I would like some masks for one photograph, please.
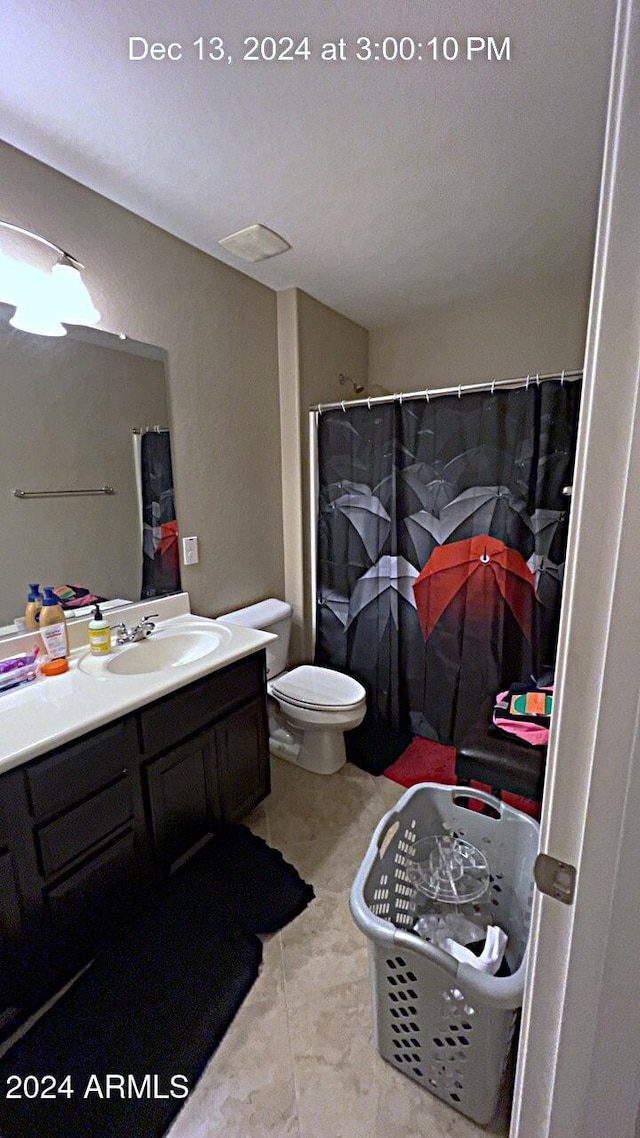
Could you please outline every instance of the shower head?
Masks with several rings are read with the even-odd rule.
[[[361,394],[364,390],[364,385],[356,382],[348,375],[341,373],[338,376],[338,380],[341,386],[347,383],[352,385],[355,394]]]

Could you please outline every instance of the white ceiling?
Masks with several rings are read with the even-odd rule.
[[[294,285],[369,328],[382,326],[419,309],[481,297],[497,297],[545,283],[587,278],[592,255],[614,20],[615,0],[323,0],[182,0],[1,0],[0,117],[3,139],[277,290]],[[433,61],[426,46],[412,63],[355,60],[356,38],[365,35],[378,42],[385,36],[411,36],[422,42],[451,35],[461,44],[457,62]],[[282,256],[251,267],[220,248],[219,239],[257,221],[280,232],[293,247]],[[243,62],[243,39],[251,35],[309,37],[312,59],[293,62]],[[184,45],[182,61],[128,61],[129,35]],[[511,61],[465,59],[468,34],[511,41]],[[194,39],[222,34],[232,63],[198,62]],[[348,58],[337,63],[320,60],[321,45],[343,38]]]

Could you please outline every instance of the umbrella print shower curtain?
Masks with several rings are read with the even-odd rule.
[[[458,743],[476,719],[487,696],[552,666],[555,655],[568,520],[568,500],[561,491],[572,479],[580,393],[580,383],[547,381],[524,388],[421,399],[323,412],[318,421],[319,487],[316,663],[349,671],[365,684],[369,711],[362,727],[347,738],[350,759],[370,770],[383,770],[416,733],[447,743]]]
[[[180,572],[178,550],[178,533],[174,497],[174,490],[169,431],[150,430],[142,435],[140,452],[143,519],[143,558],[141,600],[169,594],[180,590]]]

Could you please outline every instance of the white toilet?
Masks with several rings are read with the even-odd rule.
[[[270,751],[314,773],[331,774],[340,769],[346,761],[344,732],[360,725],[366,712],[366,693],[364,687],[353,678],[328,668],[305,664],[286,671],[293,609],[290,604],[276,599],[269,599],[217,618],[222,622],[233,623],[276,634],[278,639],[267,646],[267,691],[271,698],[269,713]]]

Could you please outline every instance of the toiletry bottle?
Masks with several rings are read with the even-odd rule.
[[[91,654],[100,656],[110,653],[111,649],[111,629],[108,623],[104,618],[98,605],[95,604],[93,616],[88,626],[88,635]]]
[[[46,587],[44,600],[38,625],[46,652],[50,660],[69,657],[69,643],[65,615],[59,601],[51,587]]]
[[[40,593],[38,584],[30,584],[30,589],[25,610],[25,626],[28,631],[37,631],[39,627],[39,618],[43,603],[42,593]]]

